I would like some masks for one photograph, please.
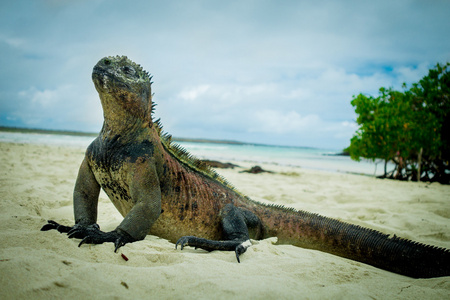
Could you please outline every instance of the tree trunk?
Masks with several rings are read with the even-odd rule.
[[[421,178],[421,163],[423,151],[423,147],[422,146],[419,152],[418,159],[418,164],[417,177],[417,181],[420,182]]]

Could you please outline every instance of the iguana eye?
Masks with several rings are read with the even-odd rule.
[[[131,66],[124,66],[122,69],[125,74],[130,75],[134,75],[135,73],[134,67],[133,69]]]

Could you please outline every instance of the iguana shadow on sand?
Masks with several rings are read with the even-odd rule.
[[[450,275],[450,250],[422,244],[318,215],[277,205],[268,205],[256,202],[241,194],[224,179],[203,163],[172,142],[170,135],[162,133],[160,122],[151,120],[153,108],[150,75],[126,57],[104,57],[94,67],[92,77],[100,98],[104,113],[104,123],[101,132],[88,148],[78,174],[73,196],[75,223],[73,227],[64,226],[50,220],[41,230],[55,229],[73,238],[82,239],[79,245],[111,242],[115,244],[115,250],[126,244],[144,239],[150,233],[166,239],[183,247],[190,246],[207,250],[226,250],[235,251],[237,259],[252,245],[250,239],[261,239],[277,236],[279,244],[290,244],[301,247],[323,251],[407,276],[423,278]],[[102,232],[97,224],[97,206],[100,189],[104,190],[124,218],[114,231]]]

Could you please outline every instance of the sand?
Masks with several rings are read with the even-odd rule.
[[[0,143],[1,197],[0,206],[0,299],[82,299],[290,299],[450,299],[450,277],[427,279],[414,279],[385,271],[363,264],[324,253],[286,245],[274,245],[276,238],[257,241],[241,258],[241,264],[237,263],[233,253],[217,251],[209,253],[191,248],[176,251],[173,243],[150,235],[142,241],[126,245],[115,254],[111,244],[77,246],[79,240],[71,240],[55,231],[39,232],[41,227],[49,218],[68,225],[73,224],[72,193],[79,166],[84,154],[84,149],[31,145]],[[450,248],[450,187],[434,183],[398,182],[348,174],[330,173],[263,164],[263,168],[277,172],[260,174],[239,173],[240,169],[218,171],[240,190],[256,200],[287,205],[332,217],[433,245]],[[99,208],[99,223],[103,230],[112,230],[119,224],[122,218],[105,195],[101,194]],[[125,262],[121,253],[130,259]],[[237,163],[244,167],[251,167],[244,163]]]

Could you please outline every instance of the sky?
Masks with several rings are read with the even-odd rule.
[[[228,140],[265,144],[342,149],[346,147],[357,128],[355,111],[351,104],[352,96],[361,93],[377,97],[380,86],[400,89],[403,82],[410,84],[419,80],[436,64],[450,61],[450,0],[417,0],[337,1],[333,0],[303,1],[276,0],[204,1],[53,0],[18,0],[0,2],[0,126],[97,132],[101,129],[103,118],[102,108],[91,78],[92,68],[103,56],[126,55],[153,75],[152,90],[156,107],[154,118],[161,118],[164,130],[176,137]]]

